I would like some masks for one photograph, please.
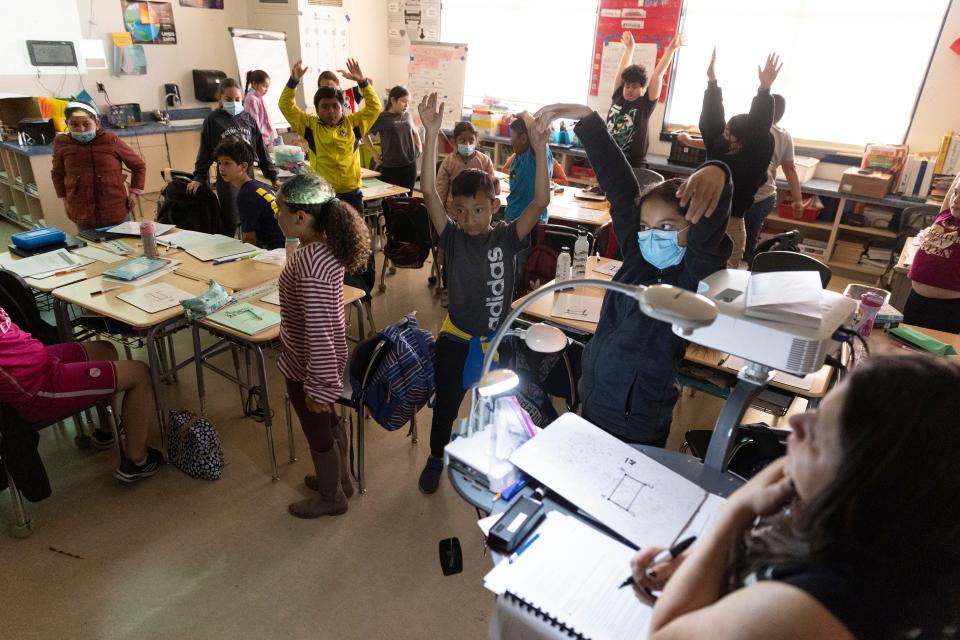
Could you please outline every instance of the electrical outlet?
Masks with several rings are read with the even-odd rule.
[[[105,94],[107,92],[103,83],[97,82],[96,85],[98,94],[99,93]]]

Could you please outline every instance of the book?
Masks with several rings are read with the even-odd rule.
[[[228,328],[250,335],[254,335],[279,324],[281,319],[279,314],[248,303],[239,303],[224,308],[208,316],[207,319]]]
[[[934,173],[932,169],[932,161],[927,161],[927,169],[921,182],[919,192],[916,194],[921,197],[926,198],[930,191],[932,182],[934,177]]]
[[[105,270],[102,275],[111,278],[127,281],[133,281],[164,268],[170,265],[171,261],[163,258],[152,259],[145,256],[142,256]]]
[[[939,148],[935,164],[934,171],[936,173],[941,173],[944,165],[951,138],[951,134],[947,133],[942,138]]]
[[[822,319],[822,285],[819,273],[815,271],[785,271],[784,272],[754,273],[750,275],[746,289],[744,313],[748,316],[762,319],[815,328],[819,327]]]
[[[135,221],[126,221],[108,229],[107,232],[118,235],[140,236],[140,223]],[[155,223],[155,236],[159,237],[174,228],[175,225],[159,223]]]

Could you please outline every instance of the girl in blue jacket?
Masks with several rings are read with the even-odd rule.
[[[613,281],[637,285],[668,284],[695,291],[701,279],[725,267],[732,245],[726,234],[732,188],[729,168],[722,162],[706,162],[687,180],[668,180],[641,193],[631,166],[607,130],[602,117],[584,105],[558,104],[545,107],[537,113],[537,120],[547,123],[557,118],[579,119],[574,131],[583,144],[600,185],[611,204],[611,220],[624,260]],[[644,316],[633,298],[612,292],[605,297],[596,333],[585,348],[579,385],[583,417],[626,442],[664,446],[669,432],[673,409],[679,393],[676,377],[688,343],[673,333],[670,324]]]

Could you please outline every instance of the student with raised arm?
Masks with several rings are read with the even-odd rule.
[[[774,118],[774,101],[769,91],[782,66],[776,53],[768,55],[765,66],[758,67],[759,87],[748,114],[735,115],[727,121],[725,117],[722,92],[717,83],[715,72],[716,52],[715,47],[707,70],[708,84],[704,97],[699,126],[705,145],[708,160],[720,160],[727,164],[732,174],[733,192],[728,232],[733,240],[733,250],[728,261],[728,268],[737,268],[744,254],[746,235],[743,215],[752,206],[756,192],[765,181],[775,147],[774,138],[770,131]]]
[[[341,90],[326,86],[318,89],[312,100],[318,115],[310,114],[298,108],[295,102],[295,89],[308,69],[299,60],[292,68],[290,78],[280,97],[280,110],[295,131],[307,140],[311,167],[316,174],[322,177],[335,189],[337,197],[351,205],[358,212],[363,212],[362,186],[358,148],[358,136],[366,133],[376,120],[382,110],[381,102],[356,61],[350,58],[347,63],[348,70],[340,70],[343,76],[358,83],[364,99],[364,108],[358,112],[344,115],[343,96]]]
[[[515,257],[524,247],[524,240],[537,223],[541,211],[549,204],[550,196],[546,148],[549,135],[526,114],[530,143],[536,150],[536,182],[534,198],[516,220],[491,226],[492,219],[500,204],[496,196],[495,181],[488,173],[477,169],[465,169],[452,180],[451,191],[457,220],[450,220],[436,187],[436,144],[442,121],[443,105],[434,93],[420,101],[419,114],[426,131],[421,168],[421,184],[430,220],[440,237],[438,246],[445,251],[448,266],[449,306],[436,343],[435,367],[436,397],[430,439],[430,456],[419,478],[421,492],[432,494],[437,490],[443,469],[443,450],[450,439],[452,427],[465,393],[478,379],[487,342],[510,311],[515,277]]]
[[[632,167],[644,167],[648,145],[648,122],[661,95],[664,76],[672,61],[674,52],[686,43],[684,34],[679,34],[669,43],[650,77],[646,68],[632,63],[634,51],[634,37],[629,31],[624,31],[622,38],[624,49],[616,75],[614,92],[606,121],[607,127],[617,144],[626,156]]]
[[[641,193],[632,169],[597,113],[585,105],[557,104],[542,108],[536,118],[543,128],[558,117],[580,120],[574,129],[585,148],[600,185],[611,204],[610,214],[624,260],[613,281],[634,285],[668,284],[696,292],[699,281],[723,267],[731,249],[725,232],[731,191],[729,170],[722,162],[706,162],[687,180],[668,180]],[[582,415],[599,427],[627,442],[664,446],[669,433],[674,405],[679,395],[676,377],[688,343],[673,333],[670,325],[644,315],[633,298],[609,292],[604,301],[596,331],[584,350],[579,388],[582,401]]]

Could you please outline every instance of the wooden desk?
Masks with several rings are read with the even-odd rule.
[[[551,315],[558,293],[554,291],[553,295],[545,296],[537,300],[524,310],[524,314],[539,320],[548,320],[552,323],[592,334],[596,331],[596,323],[571,319],[554,317]],[[588,259],[586,277],[609,281],[613,278],[604,274],[594,272],[593,269],[608,263],[611,259],[592,256]],[[603,298],[607,290],[589,287],[575,289],[575,293],[590,297]],[[515,309],[527,300],[532,293],[514,301],[511,306]],[[553,279],[544,286],[554,284]]]
[[[249,392],[252,384],[250,380],[235,379],[207,361],[222,351],[222,340],[204,349],[200,341],[200,329],[229,342],[250,350],[255,356],[266,437],[271,466],[272,479],[277,480],[279,476],[273,433],[272,411],[270,407],[267,364],[264,348],[280,339],[280,324],[276,325],[254,335],[250,335],[203,318],[192,325],[192,333],[198,392],[201,413],[205,413],[205,396],[204,367],[225,377]],[[354,304],[357,314],[360,339],[364,337],[363,307],[360,301],[366,294],[363,290],[344,285],[344,305]],[[286,422],[290,462],[296,460],[289,406],[285,406]],[[257,307],[274,312],[280,312],[280,307],[262,300],[258,296],[242,301]]]
[[[566,186],[561,194],[552,194],[550,206],[548,206],[549,222],[564,221],[594,227],[599,227],[611,221],[609,212],[610,204],[606,200],[602,201],[580,199],[575,196],[584,190],[576,187]]]
[[[364,202],[375,200],[379,200],[388,197],[409,194],[410,190],[404,187],[393,185],[389,185],[385,187],[370,185],[367,180],[364,180],[361,190]]]
[[[156,341],[167,333],[183,327],[183,307],[178,306],[156,313],[148,313],[117,298],[119,294],[134,288],[129,285],[98,296],[91,296],[91,292],[100,290],[105,286],[111,287],[120,285],[110,283],[104,285],[101,275],[58,288],[53,291],[55,313],[61,340],[68,341],[72,338],[68,307],[72,304],[97,314],[126,324],[141,332],[146,333],[146,343],[159,427],[164,448],[166,444],[165,421],[160,381],[163,374]],[[159,283],[166,283],[193,294],[199,294],[207,289],[207,284],[171,273],[158,278],[143,286]],[[177,367],[174,361],[170,366]]]
[[[212,278],[226,288],[239,291],[260,285],[278,278],[283,266],[275,264],[262,262],[252,259],[230,262],[217,265],[210,261],[205,262],[197,259],[184,251],[180,251],[175,254],[171,254],[167,257],[183,261],[176,271],[178,275],[206,283]]]
[[[377,178],[381,176],[380,172],[361,166],[360,171],[361,175],[361,179],[372,178]]]
[[[920,351],[904,345],[902,342],[889,336],[886,331],[876,331],[871,334],[869,341],[872,354],[895,355],[913,354]],[[958,354],[960,354],[960,335],[930,329],[908,324],[901,324],[900,326],[909,328],[924,334],[942,342],[951,345]],[[960,362],[960,355],[950,355],[949,359]]]

